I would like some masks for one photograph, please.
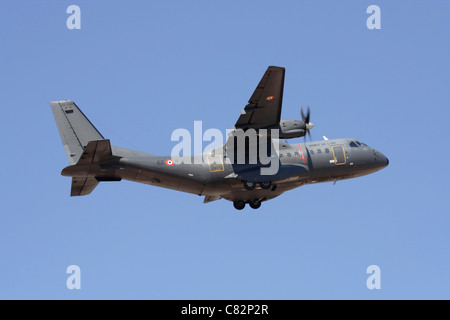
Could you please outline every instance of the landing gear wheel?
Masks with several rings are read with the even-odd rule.
[[[244,209],[245,207],[245,202],[243,201],[237,201],[233,202],[233,204],[235,208],[235,209],[240,210]]]
[[[255,189],[256,185],[256,183],[251,181],[243,181],[243,186],[244,184],[245,189],[250,190],[251,190]]]
[[[263,181],[259,183],[262,189],[270,189],[272,185],[272,182],[270,181]]]
[[[260,208],[261,204],[261,202],[259,201],[252,201],[250,202],[249,203],[249,204],[252,209],[256,209]]]

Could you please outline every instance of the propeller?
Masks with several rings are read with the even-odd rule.
[[[301,112],[302,120],[304,123],[306,132],[311,140],[312,140],[310,131],[314,126],[314,124],[310,122],[310,117],[311,113],[309,105],[308,104],[307,112],[306,116],[303,111],[303,107],[301,107]],[[306,134],[305,135],[305,142],[306,140]]]

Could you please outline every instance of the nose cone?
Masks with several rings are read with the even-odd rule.
[[[381,167],[385,167],[389,165],[389,159],[382,153],[376,150],[374,150],[375,158],[376,163]]]

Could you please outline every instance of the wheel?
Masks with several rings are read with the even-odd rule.
[[[256,183],[251,181],[244,181],[243,184],[245,188],[245,189],[249,190],[253,190],[256,186]]]
[[[263,181],[259,183],[262,189],[268,189],[272,186],[272,182],[270,181]]]
[[[233,204],[235,208],[235,209],[240,210],[244,209],[245,207],[245,202],[243,201],[237,201],[233,202]]]
[[[252,209],[256,209],[260,208],[261,204],[261,202],[259,201],[252,201],[250,202],[249,203],[249,204]]]

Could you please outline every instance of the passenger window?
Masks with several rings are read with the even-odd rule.
[[[319,154],[323,152],[322,151],[321,149],[317,149],[317,153]]]
[[[300,157],[299,153],[297,152],[295,152],[295,156]]]
[[[281,159],[283,156],[283,154],[280,153],[279,156]]]
[[[325,148],[325,153],[329,153],[331,151],[327,148]]]
[[[287,153],[287,157],[291,157],[291,153]]]
[[[313,155],[314,155],[314,150],[310,150],[310,154]]]

